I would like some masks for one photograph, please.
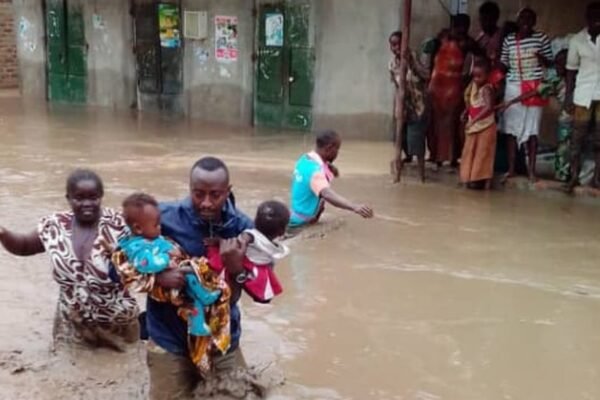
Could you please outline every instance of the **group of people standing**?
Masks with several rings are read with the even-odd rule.
[[[404,105],[400,108],[397,100],[394,108],[396,121],[402,112],[405,160],[410,162],[415,155],[419,160],[421,179],[425,177],[424,159],[427,149],[431,160],[439,169],[445,162],[457,168],[460,160],[460,180],[467,185],[490,187],[497,156],[507,154],[507,165],[503,181],[516,176],[518,150],[524,147],[527,154],[527,174],[533,183],[536,179],[536,164],[542,115],[550,97],[556,97],[561,105],[558,140],[559,145],[555,163],[556,177],[566,182],[566,189],[573,190],[578,184],[586,138],[591,136],[596,163],[592,186],[600,187],[600,128],[596,111],[600,93],[600,2],[591,2],[586,9],[587,27],[569,40],[554,46],[547,34],[536,30],[537,14],[530,8],[522,8],[515,22],[509,21],[499,27],[501,10],[496,2],[488,1],[479,8],[480,33],[475,40],[469,34],[471,22],[469,16],[461,14],[452,17],[450,28],[442,30],[435,39],[426,41],[418,53],[409,50],[405,56],[400,48],[402,32],[394,32],[390,38],[390,47],[394,56],[390,64],[391,79],[398,89],[405,78]],[[409,66],[406,78],[401,76],[400,65],[404,56]],[[499,134],[504,134],[506,148],[497,148]]]

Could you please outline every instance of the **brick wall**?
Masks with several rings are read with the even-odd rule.
[[[16,38],[11,0],[0,0],[0,88],[12,88],[17,87],[19,83]]]

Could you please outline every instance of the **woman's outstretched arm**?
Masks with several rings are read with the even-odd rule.
[[[9,253],[20,256],[29,256],[45,252],[45,249],[37,231],[35,230],[27,234],[19,234],[8,230],[0,226],[0,242]]]

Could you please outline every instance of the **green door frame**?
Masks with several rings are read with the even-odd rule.
[[[311,15],[311,3],[305,0],[283,0],[267,3],[256,0],[255,5],[254,87],[254,125],[268,127],[309,131],[312,127],[312,98],[314,86],[314,73],[315,55],[312,43],[310,23]],[[266,46],[266,18],[267,14],[282,14],[284,18],[284,42],[282,46]]]
[[[87,43],[85,39],[85,26],[83,16],[83,5],[85,0],[45,0],[42,5],[45,23],[47,96],[47,101],[84,104],[87,99]]]

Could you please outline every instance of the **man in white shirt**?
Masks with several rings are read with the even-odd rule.
[[[567,65],[567,94],[565,103],[568,111],[574,116],[574,130],[571,142],[571,179],[568,185],[569,190],[573,190],[578,183],[578,178],[581,167],[582,151],[583,146],[588,136],[592,136],[596,165],[595,174],[591,185],[600,189],[600,1],[594,1],[588,5],[586,12],[587,27],[571,39],[569,49]]]

